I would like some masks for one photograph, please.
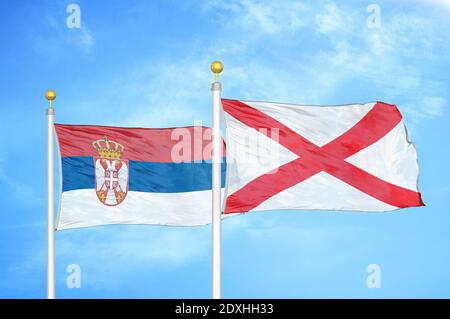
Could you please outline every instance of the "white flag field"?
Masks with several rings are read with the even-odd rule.
[[[410,140],[401,114],[396,106],[381,102],[335,106],[312,106],[222,99],[225,120],[227,149],[227,174],[225,214],[271,210],[337,210],[360,211],[389,211],[402,208],[424,205],[418,190],[418,178],[419,170],[415,148]]]

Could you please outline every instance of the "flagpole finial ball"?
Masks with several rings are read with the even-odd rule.
[[[218,74],[222,72],[223,70],[223,64],[219,61],[214,61],[213,63],[212,61],[211,67],[211,71],[217,75]]]
[[[55,100],[56,96],[56,91],[52,90],[47,90],[45,94],[45,98],[49,101],[51,101]]]

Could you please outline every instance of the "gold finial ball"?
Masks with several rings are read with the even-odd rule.
[[[55,100],[56,96],[56,91],[52,90],[47,90],[45,94],[46,99],[50,101],[51,101]]]
[[[211,67],[211,71],[216,74],[218,74],[222,72],[223,70],[223,64],[219,61],[214,61],[213,63],[212,61]]]

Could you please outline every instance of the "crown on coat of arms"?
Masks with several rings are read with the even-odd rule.
[[[92,143],[93,147],[97,150],[100,156],[100,158],[115,159],[121,159],[123,150],[124,150],[124,146],[117,142],[108,139],[110,138],[106,137],[106,135],[103,139],[99,139],[95,141]]]

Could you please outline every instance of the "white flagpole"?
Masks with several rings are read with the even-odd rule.
[[[223,69],[222,62],[216,61],[211,64],[211,71],[215,74],[215,82],[212,83],[213,119],[212,131],[213,141],[212,168],[212,299],[221,299],[221,173],[222,151],[222,144],[220,130],[221,86],[219,80],[219,75]]]
[[[54,133],[54,110],[52,106],[52,102],[56,97],[56,92],[53,90],[48,90],[45,95],[46,98],[49,102],[49,106],[46,111],[47,121],[47,299],[55,299],[55,282],[54,259],[54,158],[53,154],[54,150]]]

